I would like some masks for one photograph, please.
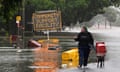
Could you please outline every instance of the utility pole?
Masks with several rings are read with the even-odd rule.
[[[23,30],[22,35],[22,39],[23,45],[22,43],[23,46],[21,47],[25,48],[25,39],[24,35],[25,29],[25,0],[22,0],[22,10],[23,8],[22,13],[22,19],[23,23],[22,21],[23,25],[23,26],[22,30],[23,28],[22,32]]]

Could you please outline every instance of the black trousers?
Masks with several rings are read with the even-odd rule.
[[[88,62],[89,52],[90,54],[90,49],[85,47],[84,49],[84,47],[80,47],[79,50],[79,65],[82,66],[82,65],[87,66]]]

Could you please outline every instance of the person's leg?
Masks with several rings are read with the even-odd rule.
[[[104,68],[104,57],[103,55],[102,60],[103,64],[102,65]]]
[[[91,50],[87,49],[84,51],[84,66],[87,66],[88,60],[89,55],[90,51]]]
[[[79,63],[80,67],[83,65],[84,53],[82,49],[80,49],[79,54]]]
[[[99,66],[99,60],[100,60],[99,56],[97,56],[97,69]]]
[[[100,68],[104,67],[103,66],[103,60],[101,55],[100,57]]]
[[[80,51],[78,51],[79,56],[79,67],[80,65],[81,62],[80,61],[81,61],[80,58],[81,60],[80,56],[81,58],[80,54],[81,56]]]

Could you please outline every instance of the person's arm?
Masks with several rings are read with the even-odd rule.
[[[91,33],[89,33],[90,40],[90,44],[93,45],[94,45],[94,41],[93,37]]]
[[[94,41],[93,37],[91,33],[89,33],[90,40],[90,44],[89,42],[91,48],[96,51],[96,47],[94,45]]]
[[[78,38],[73,39],[76,41],[79,41],[80,40],[79,36],[80,38],[80,32],[77,37]]]

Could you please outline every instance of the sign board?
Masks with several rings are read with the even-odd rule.
[[[34,13],[33,12],[33,17],[32,17],[34,29],[36,31],[49,30],[58,30],[59,28],[59,31],[62,27],[61,18],[61,12],[60,11],[52,10],[50,11],[41,11]]]

